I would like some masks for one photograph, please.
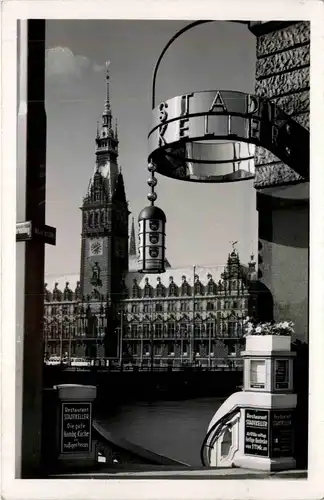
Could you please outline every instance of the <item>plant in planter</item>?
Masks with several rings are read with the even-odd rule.
[[[294,332],[294,326],[293,322],[289,321],[279,322],[278,323],[272,322],[256,323],[252,318],[247,317],[244,322],[245,336],[256,335],[272,335],[291,336]]]
[[[252,318],[247,317],[244,323],[244,327],[246,342],[246,350],[252,350],[267,351],[280,350],[289,351],[291,348],[291,336],[294,332],[294,325],[291,321],[277,322],[278,323],[272,322],[256,323]]]

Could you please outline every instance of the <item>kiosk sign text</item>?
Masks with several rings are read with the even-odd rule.
[[[92,403],[62,403],[62,417],[61,440],[61,453],[87,453],[91,452],[91,436],[92,414]]]
[[[248,455],[255,455],[269,457],[269,412],[265,410],[255,410],[251,409],[245,411],[245,432],[244,453]]]

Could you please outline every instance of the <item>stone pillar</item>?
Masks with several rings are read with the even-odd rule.
[[[309,186],[307,180],[298,174],[265,149],[256,147],[256,168],[255,187],[257,191],[257,207],[259,215],[259,278],[264,289],[271,293],[273,302],[273,314],[275,320],[291,320],[295,323],[296,337],[303,341],[307,341],[308,320],[308,257],[309,235]],[[270,99],[308,130],[309,128],[309,104],[310,22],[257,22],[249,24],[250,30],[257,36],[256,94]]]

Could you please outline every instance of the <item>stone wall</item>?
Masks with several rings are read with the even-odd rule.
[[[288,26],[275,30],[274,23],[263,23],[255,33],[257,37],[256,52],[257,57],[255,93],[263,97],[269,98],[309,131],[309,98],[310,40],[310,22],[296,22]],[[304,182],[303,178],[273,155],[260,147],[256,147],[256,175],[254,184],[256,189],[299,182]],[[267,33],[267,24],[273,31]],[[253,27],[249,27],[253,33]]]

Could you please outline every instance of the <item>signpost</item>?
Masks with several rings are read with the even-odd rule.
[[[16,223],[16,242],[24,242],[32,240],[34,238],[43,240],[46,244],[56,245],[56,228],[47,225],[41,226],[43,227],[35,226],[30,220],[25,222],[20,222]]]
[[[91,436],[92,414],[92,403],[89,402],[85,403],[76,403],[73,402],[69,403],[62,403],[61,439],[61,453],[91,453]]]

